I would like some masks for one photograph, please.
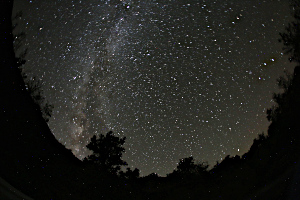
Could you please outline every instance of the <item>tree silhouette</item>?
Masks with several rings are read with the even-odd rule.
[[[195,170],[195,166],[193,157],[187,157],[189,158],[184,158],[180,160],[178,165],[177,167],[177,171],[180,173],[190,173],[194,171]]]
[[[299,120],[300,108],[299,104],[300,102],[299,90],[300,84],[300,80],[299,76],[300,72],[300,66],[296,66],[293,73],[291,74],[285,71],[285,77],[281,76],[278,80],[278,86],[284,91],[281,93],[273,93],[273,98],[276,103],[273,107],[267,110],[267,116],[268,120],[273,122],[269,128],[269,134],[273,134],[282,130],[281,132],[286,129],[292,130],[294,128],[298,127],[297,121]],[[283,42],[285,53],[290,55],[289,60],[294,62],[300,65],[300,2],[296,0],[293,0],[291,5],[293,9],[294,13],[294,17],[295,21],[289,23],[284,32],[280,34],[281,38],[278,41]],[[276,127],[277,131],[272,127]]]
[[[268,109],[267,110],[267,117],[268,121],[275,121],[280,113],[282,112],[282,107],[285,105],[287,105],[287,94],[289,93],[288,91],[291,87],[291,85],[293,81],[294,75],[289,73],[290,72],[285,71],[285,76],[287,77],[281,76],[277,79],[278,85],[280,89],[283,89],[283,93],[273,93],[273,100],[275,101],[276,105],[273,105],[272,108]]]
[[[295,129],[298,125],[297,121],[299,120],[300,108],[299,104],[300,102],[299,90],[300,84],[300,80],[299,76],[300,72],[300,66],[296,66],[293,73],[291,74],[285,71],[285,77],[281,76],[278,80],[278,86],[284,91],[281,93],[274,93],[273,98],[276,103],[273,107],[267,110],[267,119],[273,122],[269,128],[269,135],[279,131],[283,132],[286,128],[290,130]],[[298,64],[300,64],[300,1],[296,0],[291,0],[291,6],[293,10],[294,21],[288,24],[283,33],[280,33],[281,38],[278,40],[284,44],[283,50],[286,52],[284,53],[290,55],[289,60]]]
[[[26,89],[29,93],[34,102],[37,106],[39,110],[40,110],[45,121],[48,122],[50,117],[51,117],[54,106],[48,103],[50,102],[46,101],[45,102],[45,97],[43,95],[42,83],[40,79],[38,79],[35,77],[28,79],[27,75],[24,72],[22,67],[26,62],[25,58],[27,54],[28,50],[28,48],[26,48],[20,52],[18,57],[15,57],[15,60],[16,66],[19,70],[25,83],[26,87]],[[13,35],[13,43],[14,51],[16,52],[22,47],[23,47],[26,36],[25,32],[22,31]],[[12,27],[12,32],[18,26],[17,19],[21,19],[23,12],[19,11],[11,21],[15,23]]]
[[[123,178],[127,179],[132,180],[139,178],[140,172],[139,173],[139,169],[135,168],[134,170],[131,170],[129,167],[128,169],[127,167],[126,172],[120,171],[119,174],[120,177]]]
[[[209,166],[208,164],[204,162],[195,164],[194,158],[191,155],[191,157],[180,159],[180,160],[177,167],[176,168],[172,173],[167,175],[168,176],[183,176],[187,177],[192,176],[201,176],[205,174],[209,174],[207,170]]]
[[[144,177],[144,179],[153,180],[160,178],[159,177],[157,173],[152,173]]]
[[[54,106],[47,101],[45,101],[45,97],[43,95],[42,83],[41,80],[40,80],[35,77],[32,78],[28,80],[25,79],[26,89],[28,91],[34,102],[38,107],[42,114],[42,116],[46,122],[48,122],[50,117],[51,117]]]
[[[295,21],[289,23],[287,27],[286,26],[285,31],[284,33],[280,33],[281,39],[279,39],[279,42],[283,42],[284,47],[283,48],[286,54],[290,54],[289,60],[292,62],[293,61],[300,63],[300,4],[298,0],[293,0],[291,6],[294,11],[294,17]]]
[[[83,161],[88,162],[98,165],[97,166],[101,171],[108,172],[112,174],[117,175],[117,173],[121,168],[121,166],[125,166],[128,164],[120,158],[122,158],[122,153],[126,151],[125,150],[122,146],[125,142],[126,137],[122,138],[117,137],[113,135],[112,131],[110,131],[105,136],[101,134],[97,139],[96,135],[94,135],[91,139],[91,141],[87,146],[88,149],[93,151],[92,155],[90,155]]]

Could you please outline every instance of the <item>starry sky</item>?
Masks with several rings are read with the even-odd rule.
[[[132,167],[140,169],[142,176],[154,172],[162,176],[172,172],[181,158],[192,156],[199,161],[207,161],[211,166],[228,155],[241,155],[248,151],[255,137],[267,129],[269,123],[266,118],[266,110],[273,104],[272,93],[279,91],[275,81],[286,70],[291,71],[294,67],[282,53],[282,44],[278,42],[279,34],[292,19],[288,0],[164,0],[41,0],[15,0],[14,12],[23,11],[23,16],[17,19],[18,25],[16,32],[23,31],[27,34],[22,48],[28,48],[27,62],[22,68],[29,77],[37,76],[43,83],[44,96],[54,106],[53,115],[48,123],[55,137],[81,159],[89,153],[85,147],[93,134],[104,134],[111,130],[118,136],[126,138],[124,160]]]

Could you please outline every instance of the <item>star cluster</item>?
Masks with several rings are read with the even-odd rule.
[[[24,15],[19,20],[19,28],[27,34],[23,47],[29,50],[24,70],[30,76],[34,75],[42,80],[46,98],[56,107],[48,125],[58,140],[72,150],[77,157],[82,158],[89,153],[85,147],[91,136],[113,130],[116,135],[128,137],[125,144],[126,152],[123,158],[130,166],[139,168],[144,176],[152,172],[162,175],[172,172],[180,158],[191,156],[201,161],[208,161],[212,166],[227,155],[240,155],[248,151],[253,139],[263,131],[267,131],[266,109],[272,105],[272,92],[277,91],[276,80],[283,73],[283,69],[293,69],[281,52],[281,45],[277,41],[279,34],[291,19],[288,1],[237,1],[207,1],[203,0],[195,1],[121,1],[105,0],[71,1],[21,1],[15,0],[15,11],[23,10]]]

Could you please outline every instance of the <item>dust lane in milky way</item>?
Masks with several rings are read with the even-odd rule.
[[[260,133],[267,130],[266,109],[272,105],[272,92],[277,91],[276,80],[283,72],[284,68],[291,71],[292,67],[281,53],[282,45],[277,42],[279,34],[291,19],[288,1],[220,1],[98,1],[94,0],[82,1],[25,1],[15,0],[15,11],[23,10],[24,15],[19,21],[19,26],[27,35],[24,45],[29,51],[24,69],[30,76],[35,75],[43,81],[46,98],[56,107],[48,125],[57,139],[71,149],[75,155],[82,159],[88,153],[85,147],[92,135],[107,132],[112,129],[116,135],[128,137],[125,144],[126,152],[124,158],[130,166],[139,168],[144,175],[154,172],[164,175],[171,172],[180,158],[191,156],[199,160],[207,161],[212,165],[229,154],[240,155],[248,151],[253,139]]]

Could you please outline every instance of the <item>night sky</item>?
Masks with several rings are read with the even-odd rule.
[[[89,153],[85,147],[93,134],[104,134],[111,130],[119,137],[126,136],[124,160],[128,162],[129,167],[136,167],[141,170],[141,176],[154,172],[164,176],[174,170],[180,158],[192,156],[199,161],[207,161],[211,166],[228,155],[241,155],[248,151],[255,137],[264,131],[266,134],[269,123],[266,118],[266,109],[272,106],[272,93],[279,91],[275,81],[286,69],[291,72],[294,67],[282,53],[282,44],[278,42],[279,34],[292,19],[288,0],[230,0],[205,1],[171,0],[167,1],[149,0],[110,0],[15,0],[14,12],[23,10],[23,16],[19,18],[17,32],[23,30],[27,35],[22,48],[28,48],[27,63],[22,67],[29,77],[35,76],[43,82],[44,97],[54,106],[53,115],[48,124],[56,138],[81,159]]]

